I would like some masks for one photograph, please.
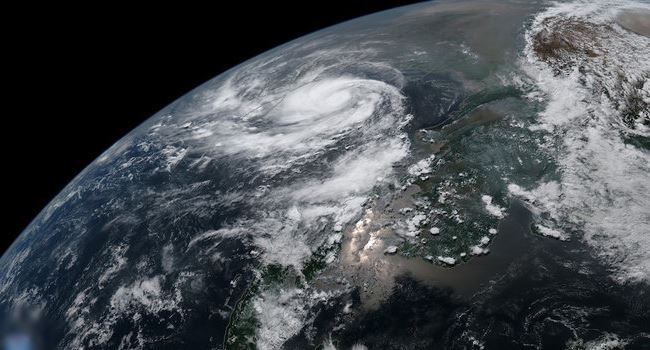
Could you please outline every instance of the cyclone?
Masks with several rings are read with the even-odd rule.
[[[51,201],[0,258],[0,341],[54,349],[517,349],[645,349],[650,341],[649,168],[650,43],[646,25],[650,12],[646,2],[444,0],[403,7],[349,21],[294,40],[244,62],[196,88],[158,112],[106,150]]]

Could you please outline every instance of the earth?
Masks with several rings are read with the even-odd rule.
[[[485,1],[427,2],[374,14],[318,31],[255,57],[203,84],[147,120],[96,159],[44,208],[0,259],[0,334],[5,349],[304,349],[650,349],[650,3],[630,1],[603,2]]]

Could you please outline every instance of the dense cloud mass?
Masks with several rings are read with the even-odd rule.
[[[557,5],[538,15],[527,35],[524,68],[538,88],[530,97],[547,99],[547,106],[539,115],[539,122],[531,127],[559,136],[543,145],[553,152],[559,151],[560,181],[544,183],[531,191],[523,191],[514,186],[513,193],[524,197],[536,207],[548,214],[555,227],[570,233],[575,231],[605,259],[617,268],[617,279],[650,281],[650,251],[642,248],[650,244],[650,184],[647,180],[650,173],[650,155],[646,149],[638,148],[633,140],[650,138],[650,52],[650,38],[632,32],[619,26],[616,22],[618,16],[627,9],[642,7],[649,12],[650,6],[634,3],[616,3],[610,4],[577,2]]]
[[[642,344],[649,338],[650,283],[650,155],[648,151],[650,132],[650,40],[637,20],[650,17],[648,4],[632,2],[485,2],[463,1],[419,4],[341,24],[284,45],[229,70],[177,100],[111,147],[67,186],[29,226],[0,261],[0,336],[55,348],[158,348],[273,349],[286,348],[365,349],[388,348],[602,348]]]

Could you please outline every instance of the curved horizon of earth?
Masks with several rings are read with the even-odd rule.
[[[240,64],[200,86],[157,113],[102,154],[53,199],[0,258],[0,332],[6,349],[30,348],[393,349],[559,349],[650,349],[650,31],[650,4],[642,1],[513,1],[440,1],[411,5],[355,19],[302,37]]]

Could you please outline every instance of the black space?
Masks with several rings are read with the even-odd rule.
[[[5,88],[2,121],[4,204],[6,216],[0,244],[0,254],[57,193],[77,174],[113,143],[151,115],[193,88],[244,60],[290,40],[331,25],[366,14],[407,4],[416,1],[348,0],[298,3],[261,1],[214,2],[209,6],[181,2],[165,5],[160,2],[147,7],[104,5],[92,7],[55,4],[45,8],[29,4],[20,9],[4,11],[2,55],[6,71],[2,81]]]

